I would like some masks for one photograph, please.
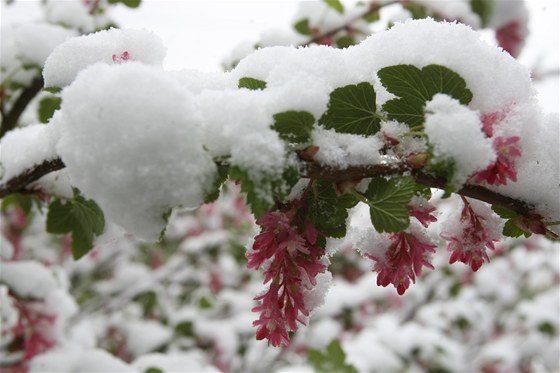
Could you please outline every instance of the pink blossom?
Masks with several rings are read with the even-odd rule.
[[[507,179],[511,179],[513,182],[517,181],[517,172],[515,166],[515,158],[519,157],[522,155],[519,144],[520,137],[516,136],[506,137],[499,136],[494,139],[493,146],[497,154],[497,158],[496,161],[489,165],[487,169],[479,172],[475,174],[475,181],[480,182],[485,181],[491,185],[504,185],[507,183]]]
[[[408,206],[410,216],[415,217],[424,227],[428,227],[431,222],[437,222],[437,217],[431,213],[437,210],[435,207],[423,198],[415,197]]]
[[[115,54],[112,55],[112,59],[113,63],[121,63],[129,60],[130,59],[130,55],[128,51],[125,51],[119,55]]]
[[[316,283],[316,276],[325,271],[326,267],[320,260],[324,253],[324,249],[315,245],[319,233],[310,222],[296,222],[295,209],[287,212],[276,211],[267,213],[256,222],[262,227],[261,233],[255,237],[252,251],[247,254],[248,261],[247,268],[263,268],[265,276],[264,283],[271,282],[267,291],[254,299],[261,303],[253,308],[253,312],[260,312],[260,317],[252,324],[258,327],[256,334],[258,340],[267,339],[272,346],[289,345],[288,331],[297,331],[297,322],[304,324],[309,312],[305,304],[303,289],[311,289]]]
[[[516,58],[519,54],[524,40],[524,33],[521,25],[519,21],[515,20],[507,24],[496,30],[496,38],[500,47],[501,47],[512,56]]]
[[[495,250],[494,243],[500,239],[498,232],[502,231],[500,225],[493,226],[495,222],[491,215],[491,210],[484,216],[479,212],[475,211],[466,198],[462,197],[464,205],[460,215],[460,230],[448,233],[442,233],[441,237],[449,242],[447,248],[451,253],[449,263],[452,264],[459,261],[470,266],[473,271],[477,271],[485,261],[490,261],[485,249]]]
[[[378,272],[377,285],[385,287],[392,283],[400,295],[404,294],[411,282],[415,282],[416,277],[421,275],[423,266],[433,269],[434,268],[430,261],[430,254],[435,252],[436,245],[425,241],[425,238],[413,233],[404,231],[399,233],[388,236],[392,242],[382,259],[368,254],[365,255],[375,261],[373,270]]]

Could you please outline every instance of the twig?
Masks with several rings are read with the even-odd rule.
[[[3,198],[11,194],[25,192],[28,185],[48,174],[64,168],[65,166],[61,159],[57,158],[52,160],[46,161],[30,169],[26,170],[21,174],[7,181],[5,185],[0,185],[0,198]]]
[[[42,75],[40,74],[35,77],[30,86],[26,87],[18,97],[10,111],[6,113],[3,107],[1,111],[2,115],[2,123],[0,129],[0,139],[9,131],[13,129],[17,126],[20,117],[30,102],[41,90],[44,84]]]

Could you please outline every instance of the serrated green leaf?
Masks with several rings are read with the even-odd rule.
[[[344,7],[340,0],[323,0],[328,6],[335,10],[339,13],[342,14],[344,13]]]
[[[229,171],[229,166],[218,164],[217,167],[217,172],[215,176],[211,191],[207,193],[204,199],[204,203],[209,203],[213,202],[218,198],[220,194],[220,190],[223,184],[227,179]]]
[[[380,69],[377,74],[383,85],[389,92],[399,97],[388,101],[383,105],[383,110],[388,113],[389,118],[414,126],[424,124],[424,105],[432,99],[435,94],[440,93],[447,94],[466,106],[472,99],[472,92],[467,88],[465,80],[455,72],[441,65],[429,65],[420,70],[412,65],[395,65]]]
[[[314,182],[308,203],[310,219],[314,226],[321,232],[330,237],[340,238],[346,236],[346,222],[348,215],[347,210],[357,204],[358,200],[353,196],[349,194],[337,195],[332,182],[327,180],[318,180]]]
[[[229,172],[230,179],[240,182],[241,192],[245,193],[247,202],[253,214],[257,219],[273,208],[273,203],[267,199],[262,197],[262,193],[258,193],[256,185],[249,176],[247,172],[236,166],[231,166]]]
[[[493,0],[470,0],[470,3],[472,11],[479,15],[481,20],[481,26],[486,27],[488,23],[490,17],[494,6]]]
[[[278,113],[273,116],[274,120],[274,124],[270,127],[275,130],[283,140],[293,143],[306,143],[310,142],[311,133],[315,122],[313,115],[305,111],[288,111],[286,112]]]
[[[60,109],[61,102],[61,98],[56,96],[47,96],[42,99],[39,103],[38,112],[39,119],[41,123],[47,123],[53,115],[56,110]]]
[[[47,232],[57,234],[72,233],[72,248],[74,259],[78,259],[89,252],[93,247],[93,242],[94,236],[100,235],[103,231],[105,223],[103,213],[93,200],[87,200],[75,193],[74,199],[64,199],[57,198],[50,204],[46,224]]]
[[[370,217],[373,225],[377,231],[390,233],[402,231],[409,226],[409,216],[408,205],[415,191],[415,182],[413,178],[409,176],[403,176],[387,180],[382,177],[375,178],[371,181],[365,194],[368,199],[368,204],[370,208]]]
[[[501,217],[505,219],[510,219],[515,217],[519,215],[515,212],[506,208],[505,208],[498,206],[493,205],[492,208],[493,211]]]
[[[530,237],[532,233],[526,232],[514,224],[512,220],[507,220],[505,224],[504,225],[502,233],[504,236],[509,237],[517,238],[521,236]]]
[[[304,35],[311,35],[311,31],[309,23],[309,19],[305,18],[306,19],[303,19],[294,24],[294,27],[297,32]]]
[[[373,135],[379,131],[381,118],[376,111],[376,95],[372,84],[367,82],[363,82],[356,85],[349,85],[335,89],[330,95],[327,111],[324,113],[319,122],[327,129],[333,129],[337,132],[342,133],[356,134],[369,136]]]
[[[253,78],[247,77],[242,77],[241,79],[240,77],[238,84],[238,88],[246,88],[252,90],[261,90],[265,89],[267,85],[265,81]]]

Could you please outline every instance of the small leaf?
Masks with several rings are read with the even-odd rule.
[[[14,193],[2,199],[0,209],[0,211],[6,211],[11,206],[15,206],[21,208],[25,215],[29,214],[32,208],[34,200],[37,204],[38,203],[36,199],[32,196],[18,193]]]
[[[339,13],[342,14],[344,13],[344,7],[340,0],[323,0],[328,6],[335,10]]]
[[[321,373],[329,373],[333,372],[342,373],[357,373],[357,370],[353,366],[346,363],[346,356],[338,341],[332,341],[327,347],[327,351],[323,352],[313,349],[308,349],[308,359],[316,372]]]
[[[530,237],[531,233],[527,232],[516,226],[512,220],[510,219],[505,222],[502,233],[504,236],[509,237],[517,238],[523,235],[526,237]]]
[[[413,19],[423,19],[427,17],[428,17],[428,13],[425,7],[424,6],[414,2],[407,2],[403,4],[403,8],[409,11],[410,12]]]
[[[336,46],[339,48],[346,48],[348,47],[356,44],[356,42],[354,38],[346,35],[336,39]]]
[[[366,22],[371,23],[375,22],[380,20],[380,16],[379,11],[373,11],[375,12],[370,12],[366,14],[362,17]]]
[[[488,23],[490,16],[491,16],[494,4],[493,5],[493,0],[470,0],[470,3],[472,11],[479,15],[481,20],[481,26],[486,27]]]
[[[356,134],[369,136],[378,132],[380,128],[380,121],[381,117],[376,113],[376,95],[373,86],[367,82],[363,82],[356,85],[349,85],[335,89],[330,95],[327,112],[321,117],[320,122],[326,129],[333,129],[337,132],[342,133]]]
[[[435,94],[440,93],[446,94],[460,101],[460,103],[466,105],[472,100],[472,93],[466,86],[465,80],[455,72],[441,65],[428,65],[421,70],[412,65],[395,65],[380,69],[377,74],[383,85],[389,92],[401,98],[389,100],[383,106],[383,110],[387,112],[389,118],[414,126],[424,124],[424,105],[432,99]]]
[[[294,26],[295,30],[299,33],[305,35],[311,35],[311,31],[309,23],[309,19],[305,18],[297,22]]]
[[[382,177],[376,177],[371,181],[365,194],[368,199],[368,204],[370,207],[370,217],[373,225],[378,232],[398,232],[406,229],[409,225],[409,214],[408,205],[415,191],[415,182],[413,178],[409,176],[404,176],[387,180]]]
[[[247,172],[236,166],[232,166],[229,171],[229,175],[231,179],[239,182],[241,187],[241,191],[246,194],[246,199],[252,212],[257,219],[273,208],[273,203],[262,197],[262,193],[258,193],[257,187],[253,181],[249,176]]]
[[[505,219],[510,219],[515,217],[519,215],[515,212],[506,208],[494,205],[493,204],[492,209],[496,214]]]
[[[103,231],[105,223],[103,213],[93,200],[87,200],[75,192],[74,199],[64,199],[57,198],[50,204],[46,224],[47,232],[57,234],[72,233],[72,246],[74,259],[78,259],[89,252],[93,247],[93,242],[94,236],[100,235]]]
[[[204,199],[204,203],[209,203],[214,202],[218,198],[220,194],[220,190],[223,184],[227,179],[229,171],[229,167],[221,164],[217,164],[217,171],[212,187],[211,191],[206,194]]]
[[[314,182],[308,203],[309,209],[309,214],[311,221],[316,228],[324,234],[330,237],[340,238],[346,236],[346,222],[348,215],[348,209],[356,205],[358,201],[355,197],[349,194],[337,195],[337,194],[332,182],[327,180],[318,180]]]
[[[121,3],[130,8],[136,8],[140,6],[141,0],[109,0],[107,1],[111,4],[114,4]]]
[[[275,123],[270,127],[275,130],[283,140],[293,143],[309,143],[313,126],[315,122],[313,115],[305,111],[289,111],[285,112],[279,113],[273,116]]]
[[[241,77],[238,83],[238,88],[246,88],[252,90],[262,90],[266,88],[266,82],[264,81],[253,78],[247,77]]]
[[[53,115],[56,110],[60,109],[61,102],[61,98],[56,96],[47,96],[42,99],[39,103],[38,112],[39,119],[41,123],[47,123]]]

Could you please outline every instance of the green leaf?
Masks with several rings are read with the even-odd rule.
[[[56,96],[47,96],[42,99],[39,103],[38,112],[39,119],[41,123],[47,123],[53,115],[56,110],[60,109],[61,102],[61,98]]]
[[[241,191],[246,194],[246,199],[252,212],[257,219],[273,208],[273,203],[269,199],[263,198],[262,193],[258,193],[257,187],[246,171],[236,166],[231,166],[229,172],[230,179],[240,182]]]
[[[327,5],[338,12],[338,13],[343,14],[344,12],[344,7],[340,0],[323,0]]]
[[[479,15],[481,19],[481,23],[482,27],[486,27],[488,23],[490,17],[492,13],[493,7],[494,5],[493,0],[470,0],[470,3],[472,11]]]
[[[38,201],[34,197],[18,193],[14,193],[2,199],[0,210],[4,212],[11,206],[16,206],[22,209],[25,215],[29,214],[32,208],[34,201]]]
[[[346,221],[348,217],[348,209],[356,205],[358,201],[357,198],[350,194],[337,195],[332,181],[324,180],[317,180],[313,184],[308,203],[309,213],[311,221],[316,228],[327,236],[338,238],[346,236]]]
[[[530,237],[532,233],[526,232],[517,226],[516,226],[512,220],[507,220],[504,225],[502,233],[504,236],[509,237],[517,238],[523,235],[526,237]]]
[[[402,176],[388,180],[382,177],[376,177],[371,181],[365,194],[368,199],[368,204],[370,208],[370,217],[373,225],[378,232],[398,232],[406,229],[409,225],[409,211],[407,206],[415,192],[415,182],[413,178],[409,176]]]
[[[375,22],[380,20],[380,15],[378,11],[374,11],[366,14],[362,17],[366,22],[371,23]]]
[[[150,367],[146,369],[143,373],[164,373],[164,371],[158,368],[154,367]]]
[[[492,208],[492,209],[496,214],[505,219],[510,219],[515,217],[519,215],[515,212],[509,209],[502,207],[493,205]]]
[[[472,99],[472,93],[466,86],[465,80],[455,72],[441,65],[428,65],[421,70],[412,65],[395,65],[380,69],[377,74],[383,85],[389,92],[401,98],[389,100],[383,106],[383,110],[387,112],[389,118],[414,126],[424,124],[424,105],[432,99],[435,94],[440,93],[446,94],[456,99],[462,104],[467,105]]]
[[[336,39],[336,46],[339,48],[346,48],[355,44],[356,44],[356,42],[354,38],[350,36],[346,35]]]
[[[133,8],[137,8],[141,4],[141,0],[109,0],[107,1],[111,4],[121,3],[128,7]]]
[[[316,372],[321,373],[329,373],[333,372],[348,373],[357,373],[357,370],[351,365],[345,363],[346,356],[338,341],[332,341],[327,347],[327,351],[324,353],[318,350],[312,349],[308,349],[308,359]]]
[[[191,337],[195,335],[194,334],[193,322],[189,320],[190,321],[184,321],[178,324],[175,328],[175,334],[179,336],[187,337]]]
[[[227,179],[229,171],[229,166],[224,165],[220,164],[217,164],[217,172],[215,176],[211,191],[207,194],[204,199],[204,203],[209,203],[213,202],[218,198],[220,194],[220,190],[223,184]]]
[[[403,4],[403,8],[409,11],[410,12],[413,19],[423,19],[427,17],[428,17],[428,13],[425,7],[424,6],[414,2],[407,2]]]
[[[294,27],[297,32],[304,35],[311,35],[311,31],[309,23],[309,19],[305,18],[306,19],[303,19],[294,24]]]
[[[103,231],[105,223],[103,213],[96,203],[92,200],[86,200],[75,191],[74,199],[65,199],[55,198],[49,207],[46,224],[47,232],[57,234],[72,233],[72,246],[74,259],[78,259],[89,252],[93,247],[93,242],[94,236],[100,235]]]
[[[320,119],[320,123],[327,129],[333,129],[337,132],[342,133],[356,134],[369,136],[378,132],[380,128],[380,121],[381,117],[376,113],[376,95],[373,86],[367,82],[363,82],[356,85],[349,85],[338,88],[331,92],[327,110]]]
[[[247,77],[242,77],[241,79],[240,77],[238,84],[238,88],[246,88],[252,90],[262,90],[266,88],[266,82],[264,81],[253,78]]]
[[[310,143],[312,129],[315,122],[314,116],[308,112],[304,111],[288,111],[286,112],[278,113],[273,116],[275,123],[270,127],[275,130],[283,140],[293,143]]]
[[[431,173],[440,178],[446,180],[446,184],[444,188],[444,194],[441,198],[449,198],[453,192],[454,192],[460,187],[460,183],[457,183],[455,179],[456,172],[456,168],[455,164],[452,160],[448,159],[437,159],[433,154],[433,149],[429,148],[429,161],[425,168],[428,173]]]

